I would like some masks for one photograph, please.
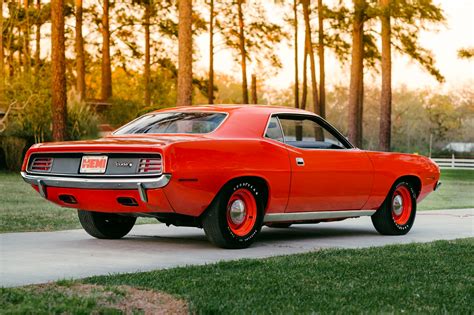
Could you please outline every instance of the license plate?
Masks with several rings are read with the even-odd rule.
[[[106,170],[108,157],[106,156],[83,156],[81,162],[80,169],[80,173],[105,173]]]

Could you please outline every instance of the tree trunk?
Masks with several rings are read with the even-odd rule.
[[[239,30],[239,39],[241,58],[242,83],[242,104],[249,104],[248,91],[247,76],[246,61],[247,57],[245,45],[244,22],[243,16],[242,5],[243,0],[237,0],[238,8]]]
[[[381,23],[382,51],[382,84],[381,89],[380,112],[379,146],[380,151],[390,151],[391,135],[391,113],[392,101],[391,78],[391,36],[390,13],[390,0],[380,0],[381,10],[382,8]]]
[[[177,106],[187,106],[192,104],[192,0],[179,0],[178,3],[179,16],[178,31],[179,48],[178,59],[178,81]]]
[[[109,0],[104,0],[103,3],[102,29],[102,35],[103,39],[102,48],[102,65],[101,88],[101,99],[104,101],[108,100],[112,95],[112,78],[111,71],[110,48],[110,40],[109,17]]]
[[[360,133],[360,123],[362,125],[360,109],[361,105],[360,92],[362,86],[363,60],[363,26],[364,22],[365,0],[354,0],[354,11],[352,35],[351,69],[350,79],[349,102],[349,115],[348,119],[349,123],[349,139],[355,146],[360,147],[362,144],[362,136]]]
[[[358,134],[359,136],[358,141],[360,144],[361,149],[363,146],[363,115],[364,105],[363,107],[364,99],[364,68],[360,66],[360,76],[359,87],[358,94],[359,92],[358,101],[358,110],[357,108],[358,114],[358,127],[357,125],[358,130]]]
[[[75,0],[76,12],[75,17],[76,21],[75,28],[75,39],[76,61],[76,70],[77,74],[76,83],[76,88],[81,100],[85,100],[86,95],[85,72],[85,64],[84,47],[84,43],[82,31],[83,19],[83,0]]]
[[[297,0],[294,0],[293,6],[294,20],[294,56],[295,76],[294,95],[295,101],[294,99],[294,104],[295,108],[299,108],[299,74],[298,67],[299,69],[298,60],[298,21]]]
[[[305,39],[304,47],[303,66],[303,74],[302,93],[301,104],[300,108],[302,109],[306,109],[307,97],[307,63],[308,51],[307,42]]]
[[[3,19],[4,21],[3,14],[3,5],[4,1],[0,0],[0,8],[2,8],[2,13],[0,16],[0,30],[3,30],[0,34],[0,99],[3,99],[3,90],[5,79],[5,59],[4,50],[3,29]]]
[[[255,74],[252,74],[251,79],[251,92],[252,104],[258,104],[257,89],[257,79]]]
[[[325,110],[326,104],[325,105],[326,100],[325,89],[325,65],[324,44],[325,46],[324,39],[324,10],[322,0],[318,0],[318,49],[320,77],[319,78],[319,99],[320,113],[321,117],[325,118],[326,114]]]
[[[214,45],[213,41],[214,35],[214,0],[210,0],[210,5],[209,28],[209,34],[210,38],[209,45],[209,69],[208,92],[208,103],[213,105],[214,101]]]
[[[152,2],[148,2],[150,3],[145,3],[144,23],[145,31],[145,58],[144,73],[145,103],[146,107],[151,105],[151,98],[150,75],[150,24],[151,8]]]
[[[52,135],[53,141],[61,141],[66,139],[67,111],[66,78],[65,47],[64,24],[64,0],[51,0],[51,44],[52,58],[51,62],[52,78],[52,91]]]
[[[304,17],[305,23],[306,39],[308,50],[310,62],[310,68],[312,88],[313,106],[313,111],[318,115],[321,113],[319,105],[318,91],[316,73],[314,53],[312,44],[311,35],[311,30],[310,21],[309,14],[310,16],[309,7],[309,0],[302,0]]]
[[[37,21],[39,22],[36,24],[35,35],[35,45],[36,43],[35,50],[35,58],[34,56],[35,69],[36,79],[39,80],[39,75],[41,59],[41,22]],[[38,12],[38,14],[40,14],[41,8],[41,0],[37,0],[36,3],[36,8]]]
[[[23,55],[24,60],[23,62],[25,74],[30,72],[31,65],[30,50],[29,44],[30,46],[30,30],[29,15],[30,14],[26,13],[25,18],[25,23],[23,29]],[[27,0],[23,0],[23,3],[25,12],[28,12],[29,8],[29,1]]]

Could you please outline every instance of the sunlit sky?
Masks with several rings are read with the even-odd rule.
[[[447,19],[446,25],[437,26],[438,32],[424,32],[419,36],[422,46],[433,51],[436,60],[436,64],[446,79],[445,83],[441,85],[415,62],[404,56],[394,53],[393,58],[393,83],[395,87],[405,85],[415,88],[427,87],[435,89],[450,89],[461,85],[474,84],[474,61],[462,60],[457,57],[457,50],[463,47],[474,47],[474,0],[439,0],[434,2],[440,4]],[[286,45],[279,45],[279,54],[283,63],[283,67],[277,75],[265,80],[265,84],[279,88],[290,86],[294,80],[293,48]],[[347,85],[349,78],[349,66],[343,68],[335,59],[331,52],[327,52],[326,56],[327,60],[326,72],[328,85],[340,84]],[[218,51],[215,57],[215,68],[217,72],[228,73],[240,78],[239,65],[234,63],[231,54],[225,51]],[[201,35],[197,40],[202,57],[195,65],[198,71],[207,71],[208,61],[206,57],[208,53],[208,35]],[[366,83],[378,83],[379,77],[373,74],[367,74]],[[300,43],[303,43],[303,28],[301,24],[300,29]],[[276,17],[280,15],[279,9],[274,9]],[[302,49],[300,49],[300,62],[302,59]],[[249,77],[252,70],[250,68]]]

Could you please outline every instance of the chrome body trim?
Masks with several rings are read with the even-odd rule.
[[[108,152],[96,151],[98,152],[91,151],[93,152],[73,152],[53,151],[47,152],[35,152],[31,154],[28,158],[27,165],[27,170],[28,174],[46,175],[55,176],[62,176],[69,177],[73,176],[90,177],[95,177],[100,176],[117,178],[118,177],[135,177],[139,176],[148,177],[155,177],[163,174],[164,166],[164,161],[162,153],[158,152],[132,152],[134,153],[120,151],[114,152],[115,151]],[[38,154],[47,156],[49,154],[62,154],[82,154],[81,158],[86,155],[101,155],[116,154],[135,155],[140,159],[140,154],[153,155],[159,156],[161,160],[162,170],[161,172],[152,173],[148,173],[124,174],[95,174],[79,173],[75,174],[67,173],[62,173],[40,172],[30,170],[30,161],[32,157],[36,158]],[[53,165],[54,163],[54,156],[53,159]],[[137,166],[137,172],[138,170],[138,164]]]
[[[171,174],[163,174],[160,176],[152,178],[107,178],[73,177],[66,177],[47,175],[41,175],[41,176],[29,174],[25,172],[21,172],[21,175],[25,182],[35,185],[38,185],[41,191],[45,192],[45,187],[51,186],[52,187],[77,188],[88,189],[115,189],[119,190],[130,189],[136,190],[139,184],[144,189],[164,188],[169,182],[171,178]]]
[[[349,210],[347,211],[327,211],[309,212],[287,213],[274,213],[266,214],[264,218],[264,223],[273,222],[305,221],[319,220],[330,219],[345,218],[365,216],[370,216],[374,214],[377,210]]]

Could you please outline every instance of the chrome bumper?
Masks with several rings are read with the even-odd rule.
[[[442,184],[442,182],[440,181],[438,181],[435,186],[434,189],[434,191],[438,190],[438,189]]]
[[[37,185],[39,189],[39,193],[46,198],[46,187],[50,186],[53,187],[76,188],[87,189],[110,189],[115,190],[138,189],[141,198],[145,203],[147,200],[146,189],[152,189],[165,187],[169,182],[171,178],[171,174],[163,174],[159,177],[151,178],[95,178],[73,177],[67,177],[47,175],[32,175],[25,172],[21,172],[24,181],[30,184]]]

